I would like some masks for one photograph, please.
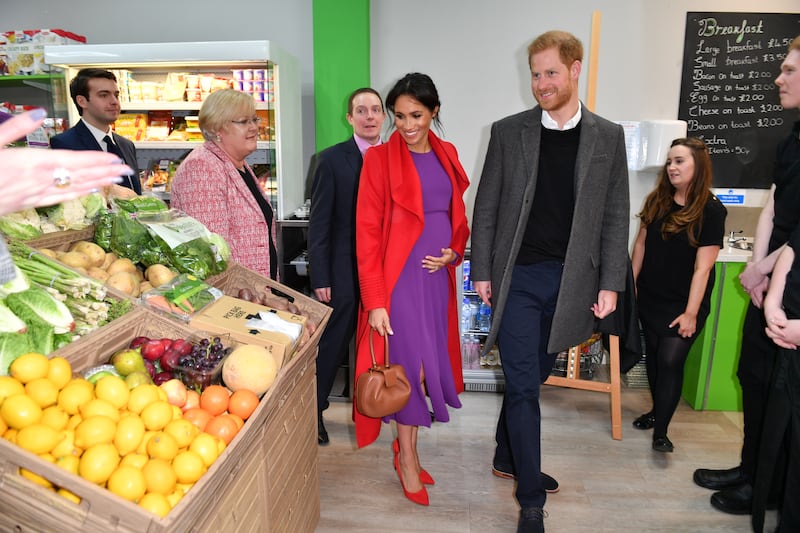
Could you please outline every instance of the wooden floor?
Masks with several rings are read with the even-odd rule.
[[[751,532],[750,517],[721,514],[709,505],[710,491],[694,485],[691,474],[696,467],[725,468],[737,465],[741,443],[741,414],[694,410],[682,401],[671,424],[669,435],[675,446],[675,453],[663,454],[650,450],[651,432],[632,429],[631,420],[651,407],[647,390],[623,387],[623,441],[611,440],[608,394],[546,386],[541,393],[543,470],[559,479],[561,491],[547,497],[545,527],[548,532],[570,533],[719,532]],[[331,443],[319,449],[321,515],[317,533],[362,532],[515,532],[518,509],[514,496],[514,482],[491,475],[495,425],[501,402],[501,394],[481,392],[462,393],[463,408],[451,411],[451,422],[420,429],[419,453],[423,465],[437,481],[429,490],[431,505],[423,508],[405,499],[392,465],[393,428],[384,424],[379,441],[364,449],[356,450],[349,402],[333,402],[324,415]],[[767,511],[766,531],[773,531],[777,521],[776,511]]]

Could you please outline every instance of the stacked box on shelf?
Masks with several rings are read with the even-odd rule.
[[[315,344],[307,343],[279,374],[271,389],[263,396],[257,409],[217,461],[165,518],[161,518],[0,438],[0,509],[0,530],[31,531],[53,531],[118,532],[217,531],[312,532],[319,520],[319,485],[316,455]],[[113,352],[126,346],[137,335],[156,337],[195,336],[200,333],[185,325],[142,308],[138,308],[105,329],[105,335],[87,346],[70,345],[56,352],[69,360],[76,372],[106,362]],[[25,468],[76,494],[83,500],[76,505],[53,492],[44,489],[19,475],[18,468]]]

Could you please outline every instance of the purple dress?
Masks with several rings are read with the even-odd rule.
[[[394,335],[390,336],[390,360],[403,366],[411,383],[411,396],[407,406],[397,413],[384,418],[385,423],[392,419],[404,425],[431,426],[431,420],[428,403],[425,396],[427,392],[435,419],[440,422],[450,421],[447,406],[462,407],[456,392],[447,346],[447,322],[449,298],[449,278],[445,268],[432,273],[422,267],[422,261],[425,256],[441,256],[441,249],[448,247],[452,239],[452,231],[449,214],[452,195],[452,185],[449,177],[433,151],[422,154],[410,152],[421,181],[424,217],[424,228],[409,256],[391,295],[391,323]],[[419,376],[424,372],[426,391],[421,387]]]

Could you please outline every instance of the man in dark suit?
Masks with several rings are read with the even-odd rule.
[[[135,147],[131,141],[113,132],[111,125],[118,119],[120,112],[119,91],[115,75],[107,70],[95,68],[86,68],[80,70],[70,83],[70,94],[81,118],[75,125],[63,133],[52,137],[50,141],[50,148],[80,150],[101,150],[115,154],[136,172],[132,175],[124,176],[121,184],[141,195],[141,187]]]
[[[580,104],[577,88],[584,48],[578,39],[566,32],[552,31],[538,36],[528,48],[532,92],[539,106],[494,123],[474,206],[471,247],[471,274],[476,292],[493,310],[493,319],[485,350],[498,341],[505,380],[505,393],[498,423],[494,468],[517,476],[516,497],[521,508],[517,532],[544,532],[543,515],[546,491],[541,474],[541,416],[539,402],[540,384],[548,378],[557,353],[590,338],[596,320],[615,311],[618,291],[624,291],[628,260],[629,190],[623,128],[592,113]]]
[[[334,308],[329,322],[320,340],[317,364],[318,440],[322,446],[329,442],[321,413],[328,407],[328,399],[339,367],[348,360],[350,340],[355,330],[359,299],[358,279],[355,257],[355,207],[363,154],[368,148],[381,142],[380,134],[385,115],[381,96],[371,88],[361,88],[353,92],[349,98],[346,118],[354,131],[354,136],[319,153],[313,180],[308,242],[311,283],[318,299]]]

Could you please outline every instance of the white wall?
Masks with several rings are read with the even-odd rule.
[[[90,44],[139,43],[268,39],[297,58],[301,71],[302,97],[302,124],[297,125],[303,132],[304,175],[298,178],[304,180],[307,165],[315,145],[314,122],[312,0],[137,0],[133,2],[88,0],[0,0],[3,15],[0,19],[0,31],[46,28],[60,28],[85,36]]]
[[[472,183],[466,197],[470,215],[488,141],[491,123],[498,119],[533,106],[535,102],[530,92],[526,48],[534,36],[552,29],[563,29],[573,33],[582,40],[585,50],[584,67],[580,82],[580,98],[585,101],[592,13],[596,10],[601,12],[601,26],[595,111],[610,120],[676,119],[678,114],[680,81],[686,16],[687,11],[798,12],[798,0],[761,0],[757,7],[751,0],[675,0],[669,1],[615,0],[560,0],[551,4],[528,0],[405,0],[401,2],[373,1],[371,13],[373,86],[385,95],[399,77],[413,71],[428,73],[437,85],[442,103],[441,112],[446,138],[455,144]],[[631,214],[638,212],[645,195],[654,187],[654,172],[630,172]],[[637,231],[638,223],[631,218],[631,236]]]

